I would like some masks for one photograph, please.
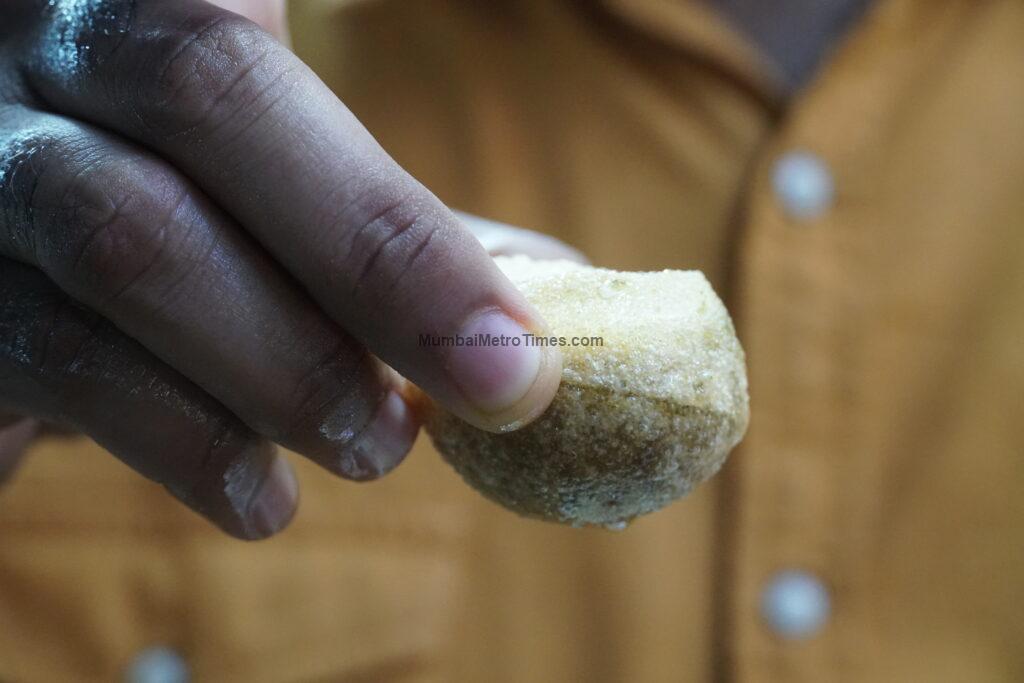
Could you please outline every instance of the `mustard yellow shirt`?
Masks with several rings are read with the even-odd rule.
[[[291,10],[297,48],[400,162],[454,207],[554,234],[585,250],[598,265],[630,269],[700,268],[727,299],[748,354],[752,407],[750,434],[719,475],[688,498],[617,533],[563,528],[517,518],[473,493],[421,440],[410,460],[384,481],[363,486],[341,482],[296,458],[304,494],[297,521],[280,538],[251,546],[225,538],[95,447],[79,440],[40,443],[0,501],[0,681],[112,681],[148,646],[177,651],[199,681],[950,681],[1024,680],[1024,279],[1024,5],[1017,0],[877,0],[801,92],[787,100],[760,55],[701,4],[676,0],[297,0]],[[831,607],[820,626],[801,640],[782,637],[762,603],[776,576],[802,570],[825,589]]]

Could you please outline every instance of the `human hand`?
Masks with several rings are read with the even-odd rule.
[[[453,214],[390,159],[352,115],[298,59],[251,22],[200,0],[8,0],[0,15],[0,413],[42,419],[80,430],[228,532],[242,538],[268,537],[288,524],[297,502],[297,483],[272,442],[292,448],[347,479],[369,480],[392,470],[408,452],[420,426],[390,365],[452,411],[481,428],[495,431],[526,423],[544,411],[557,388],[561,363],[556,349],[519,347],[420,347],[420,335],[542,332],[544,324]]]

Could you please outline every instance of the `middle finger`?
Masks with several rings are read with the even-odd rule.
[[[4,151],[7,191],[0,200],[0,253],[40,268],[67,293],[104,316],[222,402],[254,430],[308,456],[334,472],[355,479],[375,478],[395,467],[410,449],[419,426],[384,367],[327,317],[271,259],[184,177],[160,160],[126,142],[92,128],[52,115],[8,108],[3,120],[18,122],[13,130],[0,131],[0,139],[20,141]]]

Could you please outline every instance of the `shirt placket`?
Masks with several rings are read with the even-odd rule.
[[[751,178],[737,257],[734,310],[748,359],[752,405],[750,430],[727,475],[726,504],[732,507],[725,530],[726,575],[720,584],[725,616],[726,670],[738,680],[855,680],[867,677],[874,649],[872,619],[868,605],[872,536],[879,524],[872,502],[878,498],[880,463],[865,441],[870,426],[886,417],[871,414],[871,349],[881,330],[872,312],[877,296],[872,256],[883,231],[872,211],[873,169],[885,159],[877,137],[898,98],[901,69],[885,68],[888,48],[899,45],[910,14],[905,2],[879,3],[865,24],[854,32],[808,91],[793,103],[778,130],[764,146]]]

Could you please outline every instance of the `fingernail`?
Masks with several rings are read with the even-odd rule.
[[[288,525],[297,509],[299,486],[292,467],[283,456],[277,454],[250,508],[249,517],[254,529],[260,537],[268,537],[280,531]]]
[[[419,425],[412,411],[402,396],[396,390],[390,390],[367,426],[346,446],[337,467],[345,478],[360,481],[376,479],[391,471],[402,462],[411,449],[419,431]]]
[[[463,344],[454,346],[449,356],[448,363],[453,379],[469,403],[478,411],[485,414],[499,414],[513,407],[526,396],[536,381],[542,367],[544,348],[530,343],[527,330],[500,310],[490,310],[471,319],[455,339]]]

